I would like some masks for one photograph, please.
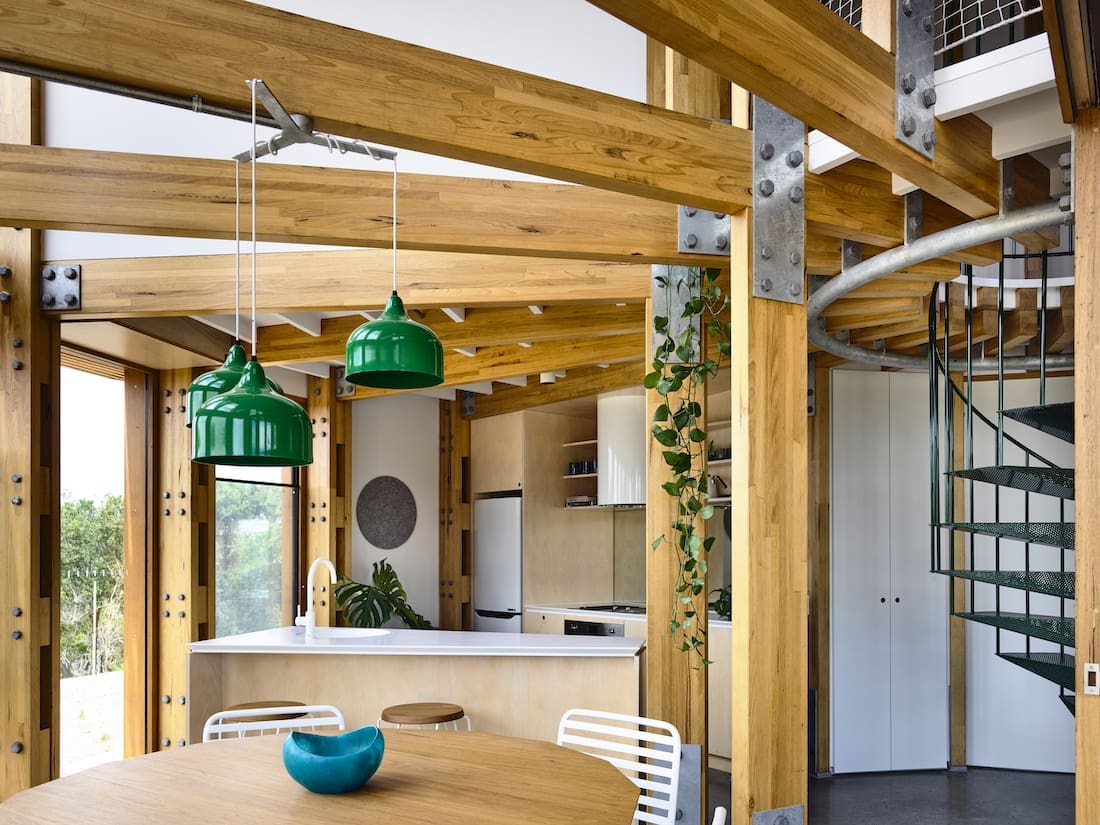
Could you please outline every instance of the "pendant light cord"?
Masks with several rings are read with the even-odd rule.
[[[393,160],[392,208],[392,285],[393,295],[397,295],[397,187],[398,179],[397,158],[395,153]]]
[[[251,91],[251,119],[252,137],[251,160],[251,291],[252,304],[251,309],[252,355],[253,360],[257,360],[256,302],[256,274],[257,266],[256,251],[257,243],[256,220],[256,145],[257,133],[256,110],[256,86],[257,80],[253,79],[250,83]]]
[[[235,343],[239,343],[240,339],[240,258],[241,254],[240,243],[240,161],[236,159],[235,164],[235,335],[234,333]]]

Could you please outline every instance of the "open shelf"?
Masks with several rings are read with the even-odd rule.
[[[715,467],[728,466],[732,464],[732,459],[719,459],[709,460],[708,458],[707,464],[708,468]]]
[[[565,474],[561,477],[564,479],[586,479],[597,478],[597,473],[583,473],[581,474]]]
[[[587,446],[594,446],[598,444],[597,439],[589,439],[563,443],[561,447],[565,448]]]

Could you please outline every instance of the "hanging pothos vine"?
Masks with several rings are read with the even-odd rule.
[[[661,486],[676,503],[675,516],[667,531],[652,541],[653,551],[667,543],[679,559],[679,573],[674,589],[668,631],[681,634],[681,651],[699,653],[704,664],[710,663],[703,655],[704,633],[697,619],[696,602],[706,588],[707,556],[715,537],[704,537],[703,523],[714,515],[714,507],[709,502],[705,463],[708,445],[702,406],[697,397],[707,378],[716,376],[724,357],[730,355],[730,323],[723,318],[730,301],[717,284],[719,269],[671,267],[655,279],[665,298],[664,314],[654,314],[653,325],[657,337],[651,371],[645,376],[644,385],[662,397],[653,415],[651,431],[653,439],[664,448],[662,455],[673,476]],[[701,339],[701,329],[714,344],[715,357],[709,357]],[[677,295],[683,303],[683,310],[673,318]]]

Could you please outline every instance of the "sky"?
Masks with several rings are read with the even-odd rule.
[[[98,500],[111,493],[121,495],[124,490],[124,389],[123,382],[64,367],[61,371],[61,488],[63,498],[89,498]]]

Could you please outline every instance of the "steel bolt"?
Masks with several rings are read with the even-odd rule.
[[[788,256],[789,261],[793,265],[797,265],[801,263],[802,257],[800,251],[791,251]]]
[[[1066,169],[1068,170],[1063,171],[1062,178],[1062,183],[1067,186],[1071,185],[1072,181],[1072,170]]]
[[[316,522],[316,517],[312,516],[310,516],[310,522]]]
[[[902,121],[902,128],[903,134],[907,137],[912,136],[916,129],[915,119],[911,116],[906,116]]]
[[[47,268],[43,274],[44,279],[48,281],[52,281],[56,279],[56,271],[52,268]]]
[[[162,411],[166,414],[170,414],[171,412],[171,407],[169,406],[165,406]]]
[[[728,246],[729,240],[727,235],[723,234],[719,234],[715,240],[715,248],[719,250],[725,250]]]
[[[24,747],[22,742],[17,741],[10,744],[10,749],[11,753],[15,754],[19,754],[23,751]]]
[[[695,248],[698,243],[698,239],[696,235],[690,232],[685,239],[685,245],[689,248]]]
[[[922,21],[922,27],[925,33],[932,33],[933,29],[933,21],[931,16],[926,16]]]
[[[12,271],[10,267],[6,265],[0,265],[0,277],[6,278],[12,276]]]
[[[16,473],[11,476],[11,481],[15,483],[22,483],[22,478],[21,474]]]
[[[179,594],[178,595],[178,600],[183,601],[186,599],[186,594],[182,593],[181,593]]]
[[[902,11],[904,15],[908,17],[912,16],[913,10],[912,4],[912,0],[905,0],[902,4]]]
[[[23,500],[20,496],[15,496],[11,498],[11,503],[17,506],[21,505]]]
[[[170,612],[166,610],[162,614],[164,618],[166,618],[170,617]]]
[[[184,508],[180,508],[178,511],[178,515],[182,516],[186,514],[186,510]]]
[[[14,607],[11,612],[12,616],[16,617],[20,617],[23,612],[21,608],[17,607]]]
[[[11,293],[7,291],[0,291],[0,303],[9,303],[11,300]]]
[[[720,220],[726,217],[726,213],[721,213],[716,212],[712,213],[714,218],[718,220]]]
[[[170,516],[170,509],[166,508],[163,511],[163,515],[166,516]]]
[[[164,397],[169,397],[171,394],[171,390],[166,388],[163,392]]]
[[[73,293],[69,293],[65,295],[64,300],[65,304],[70,307],[73,307],[77,305],[78,301],[77,297]]]
[[[790,296],[795,297],[801,294],[802,290],[802,285],[797,282],[791,282],[788,286],[788,292]]]
[[[167,600],[166,601],[170,599],[170,594],[166,592],[162,595],[163,600]]]
[[[773,284],[770,279],[764,278],[759,283],[759,287],[762,292],[770,292],[772,288]]]
[[[23,362],[18,360],[12,361],[12,369],[18,371],[22,370],[24,366]]]
[[[790,168],[797,168],[802,165],[804,158],[803,154],[801,150],[794,150],[786,155],[786,162]]]
[[[761,248],[760,253],[761,258],[766,260],[771,259],[773,253],[771,247],[766,245]]]
[[[774,192],[775,188],[774,182],[770,179],[763,179],[758,185],[758,191],[762,196],[767,197],[771,196]]]
[[[684,205],[683,210],[684,215],[689,216],[687,217],[692,217],[697,214],[697,210],[695,207],[685,206]]]
[[[321,523],[326,521],[326,517],[322,515],[320,518]]]
[[[178,410],[180,413],[186,412],[186,406],[184,405],[179,405]]]
[[[166,694],[161,697],[162,704],[170,704],[171,700],[171,699],[170,695]]]
[[[937,94],[934,88],[927,88],[922,91],[921,98],[923,105],[927,108],[931,108],[937,103]]]
[[[936,145],[936,136],[934,131],[927,131],[922,136],[922,144],[926,150],[930,150]]]
[[[761,158],[765,160],[770,160],[774,154],[774,146],[770,143],[764,143],[760,148],[759,153]]]
[[[186,705],[186,700],[185,696],[179,696],[177,702],[178,700],[178,704],[182,705]]]
[[[911,72],[907,72],[900,77],[902,91],[906,94],[910,94],[916,89],[916,76]]]
[[[179,611],[177,615],[180,618],[185,618],[186,614],[185,611]]]
[[[167,499],[171,498],[170,497],[170,492],[168,491],[163,491],[162,494],[162,498]]]
[[[186,497],[186,492],[182,490],[180,490],[177,495],[181,499],[187,498]]]
[[[75,280],[77,277],[77,270],[72,267],[66,267],[63,269],[63,273],[66,278],[70,280]]]
[[[187,393],[187,389],[182,387],[178,389],[178,394],[181,396],[185,396]]]
[[[179,739],[177,742],[178,747],[182,747],[181,748],[186,746],[186,741],[183,739]]]
[[[793,186],[789,192],[789,197],[790,201],[797,203],[802,201],[804,196],[804,190],[798,186]]]
[[[165,747],[170,747],[172,741],[168,738],[163,738],[161,741],[162,746]]]
[[[1058,161],[1058,167],[1064,170],[1071,168],[1072,162],[1072,153],[1067,152],[1060,155]]]
[[[327,507],[327,502],[323,501],[322,501],[320,506],[323,509]]]
[[[23,634],[20,630],[15,630],[11,632],[11,639],[17,640],[21,639]]]
[[[1011,200],[1015,197],[1015,192],[1014,187],[1008,186],[1004,190],[1004,196],[1006,200]]]
[[[1071,210],[1071,199],[1069,195],[1065,195],[1060,197],[1059,202],[1059,207],[1060,211],[1067,212]]]
[[[22,348],[23,344],[23,340],[20,338],[14,338],[11,342],[11,346],[16,349]]]

